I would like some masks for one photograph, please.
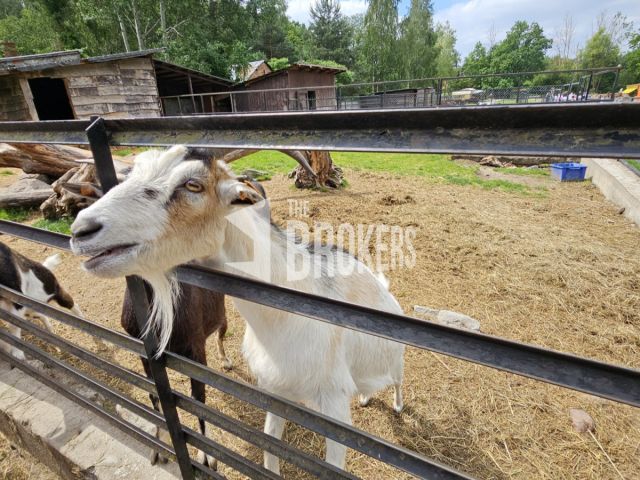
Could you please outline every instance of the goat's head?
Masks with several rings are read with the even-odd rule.
[[[84,265],[86,270],[98,276],[112,277],[136,274],[147,278],[167,271],[179,264],[216,253],[222,247],[226,225],[226,215],[247,204],[254,204],[264,200],[264,191],[248,180],[235,176],[224,163],[216,161],[196,150],[190,150],[183,146],[176,146],[166,151],[147,151],[137,156],[133,169],[125,181],[114,188],[88,208],[80,212],[72,226],[72,248],[75,254],[92,256]]]

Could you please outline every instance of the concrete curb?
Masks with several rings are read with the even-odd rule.
[[[625,166],[615,159],[600,159],[582,158],[581,163],[587,166],[586,176],[598,187],[607,199],[620,207],[625,207],[624,215],[635,223],[640,227],[640,178],[632,172]]]
[[[62,478],[75,480],[80,479],[175,480],[181,478],[176,463],[151,466],[149,460],[150,449],[110,425],[92,413],[82,408],[16,368],[11,369],[7,363],[0,361],[0,429],[10,441],[28,452]],[[80,385],[72,385],[56,372],[45,368],[39,361],[31,360],[31,364],[59,382],[67,385],[75,391],[95,401],[98,397],[96,393]]]

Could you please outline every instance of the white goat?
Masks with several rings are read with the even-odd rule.
[[[383,281],[353,257],[337,249],[327,249],[321,254],[300,243],[269,223],[268,208],[256,208],[249,205],[264,206],[265,199],[252,185],[233,175],[225,165],[200,156],[179,145],[165,152],[150,151],[139,155],[129,177],[90,207],[80,213],[72,226],[72,248],[75,254],[92,256],[84,265],[86,270],[99,276],[110,277],[136,274],[147,280],[154,290],[153,321],[163,349],[171,333],[175,284],[171,271],[177,265],[196,259],[207,265],[235,273],[242,272],[275,284],[326,297],[360,304],[400,314],[401,308]],[[350,423],[350,399],[359,393],[361,405],[366,405],[374,393],[390,384],[395,387],[394,408],[398,413],[402,408],[403,345],[394,342],[245,301],[234,299],[235,305],[247,323],[243,346],[243,352],[259,386],[271,392],[308,406],[340,421]],[[326,459],[331,464],[344,468],[346,447],[327,439]],[[286,420],[267,412],[265,432],[279,439],[282,435]],[[294,279],[295,262],[310,261],[318,270],[303,278]],[[279,459],[265,452],[265,467],[279,473]],[[352,267],[349,274],[343,274],[345,265]]]

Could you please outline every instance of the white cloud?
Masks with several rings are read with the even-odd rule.
[[[290,0],[288,3],[288,7],[287,12],[290,18],[299,22],[308,24],[310,20],[310,16],[309,11],[311,6],[314,2],[314,0]],[[341,0],[340,3],[342,13],[348,16],[366,11],[367,5],[366,0]]]
[[[489,31],[493,25],[499,42],[517,19],[531,22],[538,22],[543,28],[546,36],[553,39],[558,28],[562,25],[565,14],[571,14],[575,28],[574,41],[583,46],[594,31],[597,17],[604,9],[611,15],[621,10],[638,27],[640,23],[640,8],[638,8],[638,0],[608,0],[604,2],[600,0],[469,0],[456,3],[445,9],[435,12],[435,19],[439,22],[448,21],[457,32],[457,47],[463,59],[473,49],[474,44],[479,41],[486,45],[489,39]]]

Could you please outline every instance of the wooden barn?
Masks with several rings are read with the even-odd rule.
[[[93,115],[115,118],[163,115],[160,95],[177,95],[228,89],[233,82],[152,58],[159,50],[149,50],[83,58],[78,50],[0,58],[0,121],[86,119]]]
[[[315,110],[333,110],[337,109],[335,81],[335,76],[345,70],[343,69],[300,63],[295,63],[288,67],[250,79],[241,84],[234,89],[233,104],[233,111],[241,112],[256,111]],[[270,92],[266,90],[277,89],[278,91]],[[256,93],[243,93],[253,91]]]

